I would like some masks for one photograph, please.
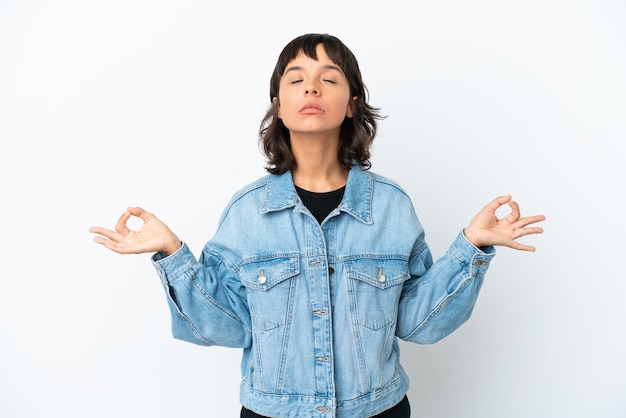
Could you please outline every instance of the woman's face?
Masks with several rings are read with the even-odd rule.
[[[288,63],[279,83],[279,96],[277,100],[277,114],[292,135],[313,134],[336,134],[338,139],[341,125],[346,117],[352,117],[353,111],[348,80],[339,66],[330,60],[325,51],[323,45],[319,44],[316,49],[317,61],[301,53]]]

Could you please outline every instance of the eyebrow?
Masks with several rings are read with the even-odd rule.
[[[328,65],[323,65],[322,68],[326,70],[333,70],[337,71],[342,74],[343,74],[343,72],[340,67],[339,67],[335,65],[326,64]],[[298,71],[303,69],[303,67],[299,66],[291,66],[293,67],[289,67],[284,71],[283,75],[286,75],[288,72],[293,71]]]

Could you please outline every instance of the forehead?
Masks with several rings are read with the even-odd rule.
[[[292,59],[288,61],[288,62],[283,73],[284,74],[296,67],[301,67],[305,65],[310,66],[319,66],[326,67],[329,69],[336,69],[343,73],[338,64],[331,59],[326,52],[323,44],[317,44],[314,57],[309,55],[301,48]]]

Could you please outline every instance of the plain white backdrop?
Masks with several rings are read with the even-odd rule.
[[[199,347],[172,339],[165,297],[148,255],[120,256],[92,243],[89,225],[112,227],[127,205],[140,205],[157,214],[197,253],[214,232],[220,213],[234,191],[265,173],[257,142],[257,129],[269,101],[269,78],[279,51],[294,37],[307,32],[328,32],[341,38],[358,57],[372,103],[387,115],[373,149],[373,171],[396,179],[412,197],[435,257],[441,256],[458,232],[483,205],[499,194],[512,193],[525,214],[545,213],[544,235],[523,240],[537,246],[537,253],[522,253],[499,247],[472,318],[454,334],[433,346],[402,344],[403,361],[413,382],[409,394],[415,418],[618,418],[626,416],[626,320],[624,256],[624,141],[626,137],[626,5],[619,0],[431,1],[210,2],[186,0],[35,1],[1,0],[0,5],[1,270],[0,277],[0,416],[4,418],[238,417],[239,350]]]

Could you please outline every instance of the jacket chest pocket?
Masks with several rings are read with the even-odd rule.
[[[407,260],[401,259],[373,258],[360,258],[345,262],[346,273],[348,280],[347,284],[350,297],[352,313],[357,322],[361,325],[373,330],[379,330],[396,321],[399,300],[402,289],[402,285],[410,276]]]
[[[294,256],[274,257],[260,260],[256,259],[243,264],[240,270],[240,280],[246,288],[248,301],[253,323],[259,329],[267,331],[277,328],[285,324],[293,311],[293,307],[296,284],[296,278],[299,273],[299,258]]]

